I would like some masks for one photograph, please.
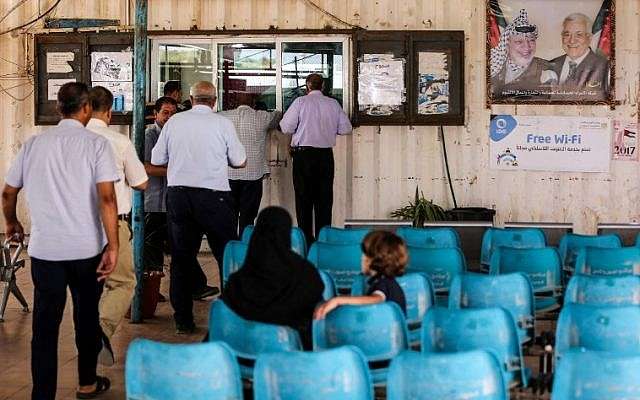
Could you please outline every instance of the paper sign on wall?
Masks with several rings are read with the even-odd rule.
[[[638,152],[637,121],[624,121],[614,120],[613,125],[612,160],[635,161],[638,161]]]
[[[610,153],[611,121],[607,118],[583,117],[527,116],[503,115],[492,115],[490,123],[490,167],[494,169],[507,170],[532,170],[562,172],[609,172]]]
[[[383,54],[365,54],[359,65],[358,84],[358,103],[362,106],[373,105],[394,106],[398,106],[402,104],[404,95],[404,60],[393,59],[393,55]]]
[[[132,81],[132,68],[133,52],[122,51],[124,52],[95,52],[91,53],[91,82],[117,81]]]
[[[48,52],[46,55],[46,73],[69,73],[74,71],[69,63],[74,61],[74,52]]]
[[[51,101],[57,101],[57,95],[60,89],[65,83],[72,82],[76,82],[76,79],[72,78],[70,79],[48,79],[48,94],[47,99]]]
[[[133,82],[93,82],[92,85],[93,87],[98,86],[102,86],[109,90],[113,94],[114,98],[114,111],[133,111]],[[124,100],[123,109],[116,109],[115,105],[119,96]]]

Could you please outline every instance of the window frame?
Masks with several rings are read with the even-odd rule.
[[[150,44],[148,78],[147,101],[153,101],[157,99],[156,92],[160,76],[159,50],[161,45],[172,44],[202,44],[210,45],[212,50],[212,69],[215,75],[212,79],[218,82],[218,45],[223,44],[246,43],[275,43],[276,60],[274,65],[276,74],[276,110],[282,111],[283,103],[282,70],[282,43],[307,42],[321,43],[323,42],[342,43],[342,74],[343,96],[342,106],[347,115],[351,115],[353,90],[352,67],[353,60],[352,53],[352,34],[338,33],[315,34],[305,33],[278,33],[276,34],[231,34],[209,35],[169,35],[165,34],[159,35],[149,34],[149,40]],[[183,88],[183,97],[188,91]]]

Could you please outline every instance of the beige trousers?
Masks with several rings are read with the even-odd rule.
[[[133,262],[132,246],[129,227],[125,221],[118,221],[119,227],[119,245],[118,262],[113,272],[107,277],[99,304],[100,322],[101,327],[106,336],[110,339],[126,313],[130,307],[136,284],[136,279]]]

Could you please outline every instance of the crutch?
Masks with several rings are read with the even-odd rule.
[[[29,311],[28,304],[17,285],[15,274],[18,269],[24,267],[25,263],[24,259],[18,259],[25,245],[20,241],[12,255],[11,246],[11,239],[6,239],[2,246],[0,260],[0,322],[4,322],[4,315],[10,292],[14,295],[23,307],[24,313]]]

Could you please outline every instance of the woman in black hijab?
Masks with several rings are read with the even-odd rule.
[[[255,321],[290,326],[299,332],[305,348],[311,349],[311,322],[315,306],[321,301],[324,285],[316,268],[309,262],[291,250],[291,235],[292,219],[287,211],[279,207],[268,207],[261,211],[250,240],[247,254],[243,266],[236,272],[230,275],[222,297],[226,305],[243,318]]]

